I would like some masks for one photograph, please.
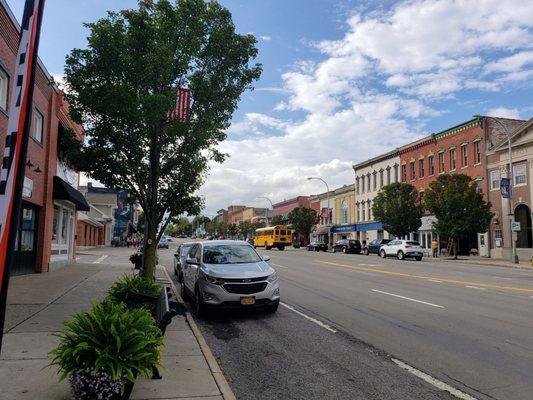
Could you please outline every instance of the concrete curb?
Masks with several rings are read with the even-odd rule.
[[[237,399],[226,379],[218,363],[212,353],[206,341],[189,311],[185,311],[187,321],[198,343],[210,369],[224,400],[237,400]],[[163,270],[169,281],[175,296],[181,302],[185,304],[179,293],[166,268],[162,267]]]

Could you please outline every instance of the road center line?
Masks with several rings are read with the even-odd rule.
[[[287,269],[289,269],[289,267],[273,263],[268,263],[270,264],[277,267]]]
[[[108,255],[102,255],[101,257],[94,261],[93,262],[94,264],[98,264],[100,263],[108,257]]]
[[[388,295],[399,298],[427,305],[434,307],[440,308],[444,308],[445,307],[436,304],[423,301],[403,296],[387,292],[381,291],[376,289],[372,289],[373,292],[375,292]]]
[[[330,326],[320,321],[301,312],[297,310],[293,307],[289,305],[282,302],[280,302],[280,306],[281,305],[301,316],[310,321],[333,333],[334,333],[338,332]]]
[[[533,288],[529,288],[508,286],[487,283],[466,281],[444,278],[436,276],[428,276],[405,273],[375,268],[370,268],[366,267],[343,264],[332,262],[323,261],[319,259],[315,259],[316,262],[337,267],[379,273],[386,275],[395,276],[405,278],[421,279],[425,280],[432,279],[436,279],[446,283],[462,285],[474,285],[479,287],[492,288],[498,289],[518,292],[533,293]]]
[[[429,282],[440,283],[442,283],[442,281],[434,279],[428,279]]]
[[[405,370],[437,388],[440,390],[446,391],[458,398],[464,400],[475,400],[477,399],[435,378],[399,360],[392,358],[392,361],[400,367]]]
[[[478,290],[486,290],[486,288],[474,286],[466,285],[465,287]]]

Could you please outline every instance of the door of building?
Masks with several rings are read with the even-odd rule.
[[[488,240],[488,233],[478,233],[478,240],[479,256],[486,257],[488,257],[489,253]]]
[[[17,234],[14,257],[13,267],[11,273],[13,275],[18,275],[27,274],[35,272],[36,254],[37,247],[38,217],[38,208],[32,205],[22,204],[21,216]]]

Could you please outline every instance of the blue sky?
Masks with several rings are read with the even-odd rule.
[[[307,175],[320,175],[333,186],[352,183],[351,165],[429,133],[436,132],[470,119],[475,113],[518,118],[530,118],[533,113],[533,6],[521,0],[487,0],[469,1],[423,0],[373,2],[340,0],[226,0],[221,2],[232,12],[238,32],[256,34],[264,71],[255,91],[244,95],[228,133],[228,140],[219,147],[232,156],[224,164],[212,166],[201,194],[206,197],[206,214],[233,203],[265,206],[258,196],[267,196],[277,201],[301,194],[312,194],[323,190],[318,182],[304,180]],[[136,2],[129,0],[47,0],[39,55],[51,73],[61,75],[65,56],[73,47],[84,47],[87,33],[82,24],[104,16],[106,10],[135,7]],[[6,0],[20,20],[24,0]]]

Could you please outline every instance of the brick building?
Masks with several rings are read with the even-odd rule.
[[[468,175],[477,182],[479,190],[483,192],[486,200],[488,190],[486,169],[487,163],[487,150],[495,143],[500,142],[505,134],[499,127],[498,123],[494,122],[493,117],[477,116],[475,118],[435,134],[430,135],[399,149],[400,159],[400,178],[402,182],[410,183],[419,191],[421,197],[431,182],[437,179],[439,175],[459,173]],[[431,240],[436,237],[432,230],[432,225],[435,220],[434,216],[427,214],[422,219],[422,225],[418,232],[411,233],[411,239],[419,241],[424,248],[431,248]],[[472,248],[478,248],[478,242],[488,243],[488,233],[483,233],[472,232],[470,237],[460,241],[459,252],[467,255]],[[499,122],[513,129],[520,125],[523,121],[498,118]],[[480,255],[488,255],[486,248],[480,248]]]
[[[75,260],[75,242],[76,210],[89,210],[88,204],[78,190],[78,174],[65,163],[58,145],[58,138],[67,129],[74,131],[79,138],[83,138],[83,129],[68,118],[68,106],[64,100],[62,93],[53,82],[53,79],[40,60],[37,61],[32,109],[32,122],[28,147],[20,225],[12,274],[20,274],[36,272],[45,272]],[[7,131],[9,100],[14,83],[14,69],[19,39],[19,25],[5,0],[0,0],[0,140],[2,153]]]
[[[242,221],[243,221],[243,212],[247,207],[243,205],[229,205],[227,209],[227,222],[230,223],[237,224]]]
[[[303,207],[310,208],[309,196],[297,196],[297,197],[286,200],[273,204],[273,215],[275,216],[280,215],[285,217],[295,208],[299,207]]]

